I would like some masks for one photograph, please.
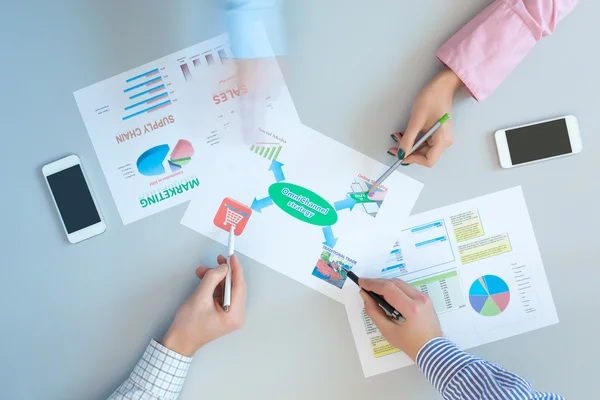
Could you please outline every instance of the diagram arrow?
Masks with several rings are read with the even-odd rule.
[[[255,197],[251,205],[251,209],[260,213],[261,213],[262,209],[269,206],[273,204],[273,201],[270,196],[268,196],[264,198],[259,200]]]
[[[343,210],[347,208],[351,211],[356,204],[356,200],[350,197],[348,197],[345,199],[340,201],[334,202],[334,206],[337,212],[338,211]]]
[[[334,237],[333,231],[331,226],[327,226],[322,228],[325,239],[324,243],[323,241],[322,243],[331,248],[333,248],[336,244],[338,240],[339,239]]]
[[[280,182],[285,180],[285,176],[282,169],[283,164],[275,160],[271,163],[269,170],[269,171],[273,171],[273,172],[276,182]]]

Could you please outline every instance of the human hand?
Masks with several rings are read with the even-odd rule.
[[[453,95],[464,84],[451,69],[445,69],[436,76],[419,94],[413,106],[409,123],[405,132],[392,134],[392,139],[398,143],[398,147],[389,148],[388,153],[403,160],[403,165],[418,164],[431,168],[437,162],[444,150],[454,142],[454,135],[452,118],[448,121],[417,150],[412,154],[404,158],[411,150],[419,133],[427,131],[446,113],[451,114]]]
[[[215,268],[198,267],[195,274],[202,280],[195,291],[182,305],[177,312],[174,320],[162,341],[164,346],[184,356],[191,357],[200,348],[206,344],[224,335],[239,329],[244,325],[245,319],[246,297],[247,290],[241,264],[235,255],[230,257],[230,266],[228,267],[226,257],[219,255],[217,261],[219,266]],[[223,288],[223,283],[229,267],[232,269],[232,285],[231,304],[229,312],[225,312],[221,305]]]
[[[360,279],[359,283],[362,289],[360,294],[365,303],[365,311],[386,339],[393,345],[407,354],[414,361],[422,346],[432,339],[443,336],[440,324],[429,297],[402,280],[398,279],[389,280],[385,279]],[[366,294],[363,290],[369,290],[383,296],[387,302],[403,315],[406,321],[402,322],[389,318],[373,299]]]

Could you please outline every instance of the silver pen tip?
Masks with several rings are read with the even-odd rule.
[[[227,312],[229,311],[230,306],[224,306],[224,311]]]

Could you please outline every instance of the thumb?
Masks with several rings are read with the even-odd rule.
[[[365,312],[373,322],[380,330],[384,330],[394,324],[387,316],[383,310],[379,306],[363,289],[359,293],[364,302]]]
[[[417,113],[412,115],[407,127],[407,128],[398,144],[398,158],[402,160],[412,149],[414,145],[416,139],[418,135],[421,131],[424,126],[425,122],[425,116],[420,114],[421,113]]]
[[[226,277],[228,269],[228,264],[222,264],[215,268],[209,269],[205,274],[199,286],[199,291],[200,295],[212,299],[214,291],[221,281]]]

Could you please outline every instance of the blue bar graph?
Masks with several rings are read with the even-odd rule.
[[[167,89],[169,85],[167,81],[163,82],[163,73],[160,71],[166,69],[160,67],[152,69],[140,74],[124,80],[125,82],[123,92],[129,99],[125,98],[125,104],[122,105],[124,111],[122,119],[124,121],[142,114],[158,111],[173,104]]]
[[[411,233],[412,231],[413,233],[428,229],[433,228],[441,227],[442,226],[442,222],[440,221],[436,221],[438,222],[435,222],[417,227],[411,229]]]
[[[126,89],[123,91],[126,93],[132,90],[136,89],[145,85],[150,84],[159,80],[163,78],[160,75],[159,77],[151,79],[151,80],[144,82]]]
[[[399,264],[387,267],[382,269],[381,272],[382,274],[395,269],[398,269],[405,266],[406,265],[402,263],[400,264]]]
[[[446,236],[442,236],[440,237],[428,240],[423,242],[417,243],[416,242],[415,247],[419,248],[420,247],[438,242],[442,242],[447,240]]]
[[[135,80],[145,76],[151,74],[158,72],[159,70],[160,69],[156,68],[152,70],[136,76],[128,79],[125,81],[128,83]]]
[[[165,88],[165,86],[166,85],[162,84],[161,85],[151,88],[145,91],[143,91],[135,95],[129,97],[130,99],[134,99],[150,92],[153,91],[160,89]]]
[[[163,92],[163,93],[142,101],[129,106],[124,109],[127,110],[128,110],[138,106],[149,102],[156,99],[164,96],[167,95],[167,92]]]
[[[122,118],[122,120],[126,120],[146,112],[150,112],[155,109],[171,104],[171,100],[167,100],[167,101],[160,103],[156,105],[137,112],[129,115]]]

